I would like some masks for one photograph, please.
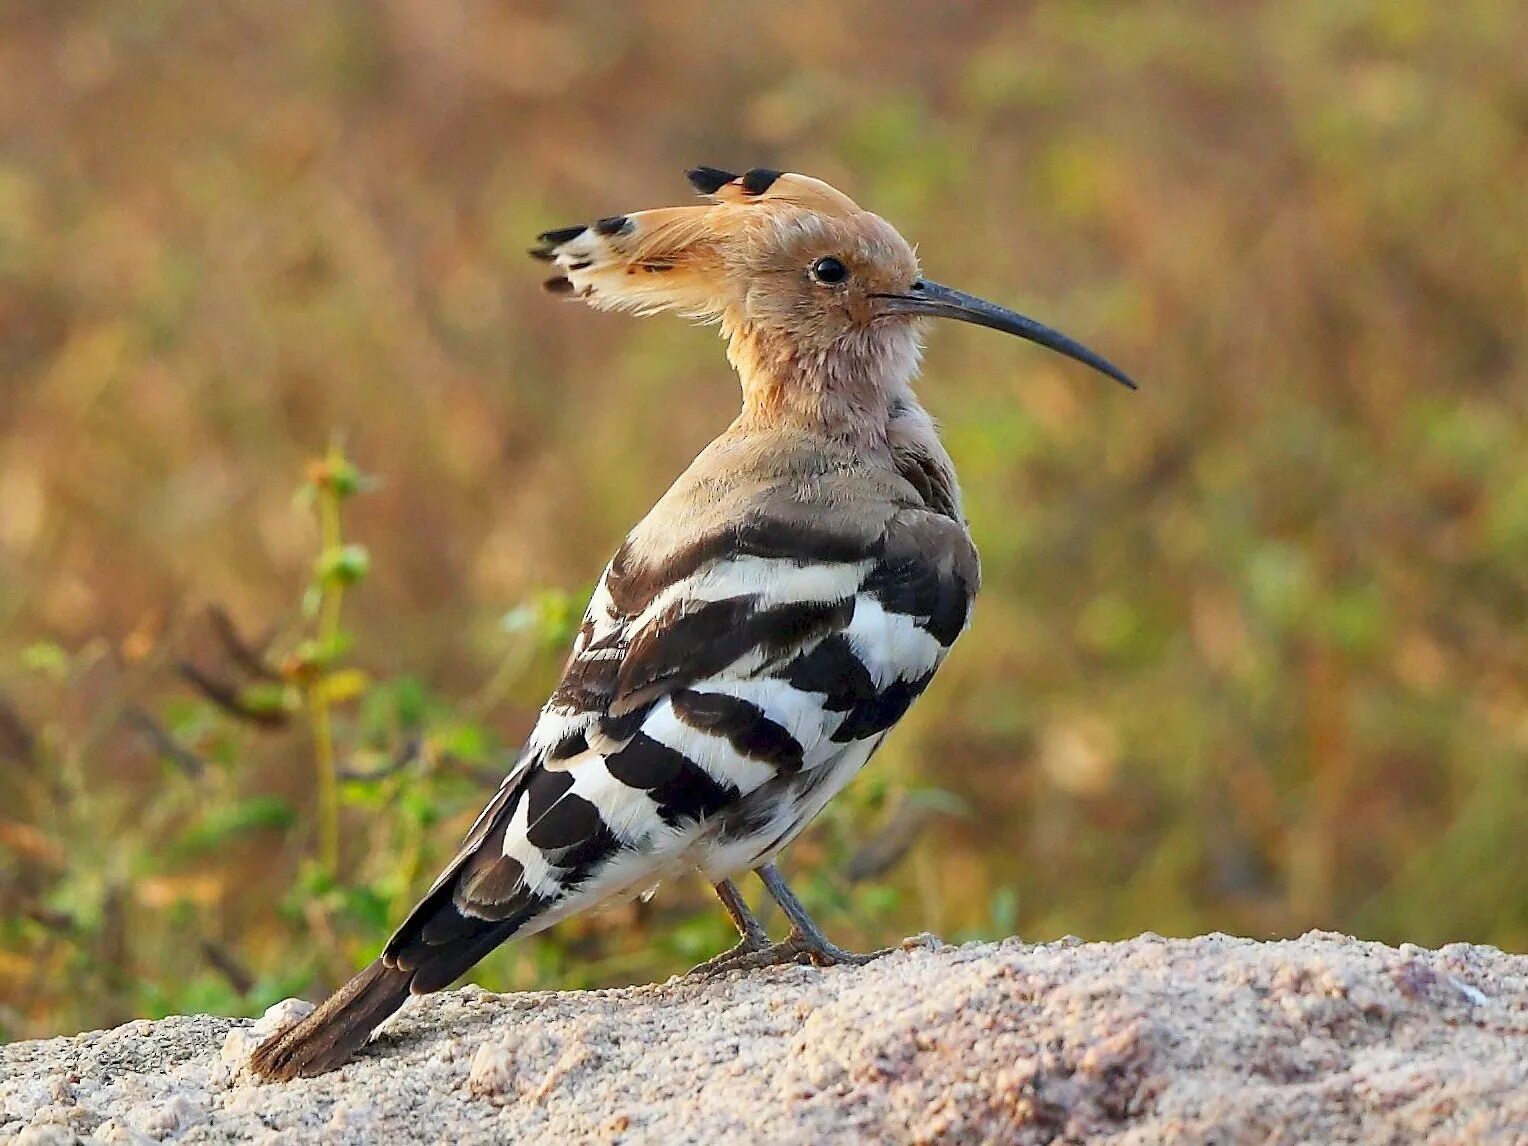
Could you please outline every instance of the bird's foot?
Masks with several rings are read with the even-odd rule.
[[[762,947],[751,947],[746,940],[729,951],[697,967],[693,971],[709,976],[736,970],[750,970],[791,964],[816,966],[822,968],[840,965],[862,966],[896,949],[888,948],[866,953],[849,952],[819,935],[814,936],[794,928],[784,941]]]
[[[761,940],[748,937],[743,938],[731,948],[691,968],[685,975],[707,977],[738,967],[738,960],[753,957],[772,949],[773,945],[769,943],[766,937]]]
[[[862,953],[849,951],[825,940],[818,945],[803,942],[803,949],[812,965],[822,968],[840,965],[863,966],[893,952],[897,948],[884,948]]]

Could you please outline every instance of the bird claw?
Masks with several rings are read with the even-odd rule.
[[[744,940],[731,949],[696,967],[690,973],[708,977],[736,970],[744,971],[792,964],[822,968],[840,965],[863,966],[895,950],[888,948],[866,953],[850,952],[824,939],[815,939],[795,929],[782,942],[759,947]]]
[[[687,972],[686,976],[708,977],[734,969],[738,960],[770,950],[771,946],[767,941],[761,942],[744,938],[731,948],[693,967]]]
[[[808,950],[808,957],[813,965],[822,968],[838,965],[863,966],[893,952],[896,948],[883,948],[868,952],[851,952],[828,942],[820,949],[814,948]]]
[[[802,962],[804,957],[802,952],[788,940],[761,948],[738,950],[747,946],[742,944],[693,969],[692,974],[698,973],[706,977],[712,977],[734,971],[744,971]]]

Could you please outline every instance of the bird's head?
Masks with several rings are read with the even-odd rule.
[[[1048,327],[1012,311],[924,278],[912,246],[888,223],[824,182],[804,175],[757,168],[741,175],[701,166],[687,174],[706,204],[654,209],[545,232],[531,254],[557,267],[546,289],[586,301],[594,307],[648,314],[668,309],[721,323],[746,388],[778,393],[805,387],[847,389],[904,385],[917,368],[917,319],[928,316],[950,318],[1007,332],[1051,348],[1134,388],[1129,379],[1105,359]]]

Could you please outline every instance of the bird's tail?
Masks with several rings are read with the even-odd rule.
[[[249,1064],[256,1076],[282,1081],[319,1074],[340,1066],[366,1043],[374,1029],[400,1008],[410,994],[426,994],[443,989],[518,930],[535,911],[523,909],[506,920],[493,921],[469,916],[437,892],[417,906],[381,955],[300,1022],[266,1039],[254,1051]]]
[[[446,987],[488,953],[544,912],[550,901],[531,892],[524,884],[522,866],[504,853],[505,834],[520,792],[512,774],[472,827],[454,859],[389,940],[381,955],[299,1023],[264,1040],[253,1054],[249,1065],[255,1074],[274,1081],[316,1075],[340,1066],[365,1044],[375,1028],[400,1008],[410,994],[426,994]]]
[[[277,1081],[322,1073],[341,1065],[366,1043],[374,1028],[401,1007],[409,994],[414,972],[388,965],[380,958],[376,959],[303,1020],[263,1041],[254,1052],[249,1065],[256,1075]]]

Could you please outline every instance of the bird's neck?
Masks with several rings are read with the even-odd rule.
[[[740,423],[762,430],[788,428],[821,435],[864,449],[886,449],[893,411],[913,399],[910,385],[918,370],[921,349],[914,328],[901,323],[870,327],[815,347],[783,332],[740,324],[723,330],[728,338],[728,357],[742,381],[744,403]]]
[[[728,435],[750,437],[787,431],[830,440],[836,448],[847,448],[861,462],[895,471],[913,487],[928,508],[963,523],[961,493],[953,463],[939,438],[934,421],[919,403],[911,384],[918,371],[921,349],[915,330],[908,325],[873,327],[824,351],[805,350],[798,341],[745,327],[727,328],[729,358],[742,379],[744,406]]]

